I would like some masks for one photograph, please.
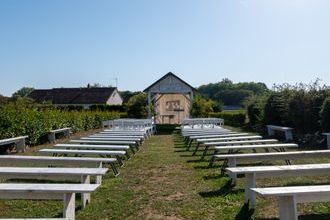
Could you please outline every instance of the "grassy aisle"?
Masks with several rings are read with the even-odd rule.
[[[79,212],[78,219],[102,219],[106,218],[111,219],[233,219],[243,214],[240,212],[243,195],[241,190],[227,194],[228,189],[225,178],[220,179],[215,169],[205,169],[208,163],[195,161],[200,157],[191,157],[191,152],[186,152],[181,139],[178,135],[157,135],[148,140],[141,151],[130,161],[126,165],[122,170],[120,178],[115,179],[111,178],[106,179],[103,184],[101,189],[93,196],[93,200],[86,210]],[[219,186],[224,185],[224,188],[219,190]]]

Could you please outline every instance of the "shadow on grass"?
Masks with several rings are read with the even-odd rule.
[[[244,204],[237,215],[236,215],[235,219],[238,220],[248,220],[252,219],[252,216],[254,212],[254,209],[250,209],[249,206],[248,202],[247,204]]]
[[[243,193],[244,191],[244,189],[234,189],[233,190],[234,186],[230,180],[228,181],[227,181],[225,185],[223,185],[220,189],[211,191],[203,192],[199,192],[199,195],[205,198],[212,197],[225,196],[229,194],[234,194]]]
[[[214,180],[219,179],[225,176],[220,174],[214,174],[214,173],[209,175],[203,176],[204,181],[205,180]]]
[[[218,165],[210,166],[207,164],[208,165],[200,166],[196,166],[192,167],[195,169],[199,169],[203,170],[210,169],[219,168],[222,166]],[[201,161],[204,162],[206,161]]]

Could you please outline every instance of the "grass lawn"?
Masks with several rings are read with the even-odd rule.
[[[115,179],[110,171],[105,178],[101,186],[92,196],[92,202],[83,210],[79,207],[81,201],[77,201],[77,219],[251,219],[272,219],[277,217],[277,206],[275,200],[258,198],[256,211],[249,210],[243,205],[244,197],[243,177],[239,179],[236,186],[231,186],[228,176],[221,176],[219,170],[220,165],[218,161],[215,167],[209,168],[207,161],[200,161],[201,152],[195,156],[191,156],[192,153],[187,151],[180,135],[176,133],[153,136],[145,142],[140,151],[131,159],[125,162],[125,166],[120,169],[121,175]],[[9,201],[1,200],[0,205],[0,217],[61,217],[62,211],[62,202],[26,201]],[[265,179],[256,181],[258,186],[277,186],[319,183],[330,183],[330,177],[299,177],[297,178],[273,179]],[[311,203],[299,205],[300,219],[330,219],[330,203]],[[305,161],[298,162],[330,162],[330,160]]]

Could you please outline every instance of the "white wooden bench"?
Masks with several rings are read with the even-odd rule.
[[[251,202],[251,206],[255,208],[256,202],[255,194],[250,189],[256,187],[256,179],[261,178],[274,178],[272,177],[282,178],[298,176],[307,176],[326,175],[330,175],[330,164],[305,164],[301,165],[293,165],[271,166],[264,166],[242,167],[236,167],[226,168],[226,171],[230,174],[234,174],[236,175],[241,174],[245,174],[245,203]]]
[[[197,144],[194,152],[193,153],[194,156],[197,152],[200,146],[200,145],[204,145],[204,152],[201,159],[204,159],[205,155],[206,157],[207,152],[210,147],[215,147],[213,146],[219,145],[219,142],[228,142],[230,143],[232,141],[242,141],[255,140],[262,139],[262,136],[256,135],[252,136],[246,136],[234,137],[220,138],[216,140],[218,141],[204,142],[198,142],[198,138],[197,140]]]
[[[297,203],[325,202],[330,201],[330,185],[311,185],[309,186],[301,186],[279,187],[255,188],[251,188],[252,191],[264,197],[276,197],[278,201],[279,209],[279,214],[280,220],[298,220]]]
[[[120,166],[124,165],[123,164],[121,157],[126,155],[126,151],[115,151],[97,150],[76,150],[58,149],[43,149],[39,150],[40,153],[51,154],[55,155],[53,156],[64,155],[97,155],[106,156],[108,157],[115,156]]]
[[[27,136],[21,136],[17,137],[5,139],[0,140],[0,146],[4,145],[15,144],[16,150],[18,152],[25,152],[25,146],[26,148],[25,139],[29,137]]]
[[[131,137],[83,137],[79,139],[82,140],[90,140],[95,141],[93,140],[102,141],[132,141],[136,143],[136,144],[140,144],[142,141],[142,139],[141,138]]]
[[[246,136],[250,134],[246,133],[240,133],[234,132],[236,133],[230,133],[215,135],[205,135],[189,136],[187,142],[188,147],[186,148],[189,150],[193,142],[196,141],[198,145],[197,139],[198,140],[206,140],[206,143],[208,139],[220,138],[231,137]]]
[[[97,133],[99,134],[95,134],[88,136],[91,137],[110,137],[108,138],[117,137],[134,137],[142,139],[144,139],[146,138],[142,135],[138,134],[134,135],[135,134],[130,135],[124,134],[103,134]]]
[[[56,140],[56,134],[61,133],[63,133],[65,137],[70,137],[70,134],[71,128],[67,127],[65,128],[64,128],[52,130],[49,132],[48,137],[49,142],[55,142]]]
[[[244,161],[245,163],[246,161],[253,162],[268,161],[285,160],[283,161],[291,160],[304,159],[304,158],[308,159],[317,158],[326,158],[330,157],[330,150],[314,150],[312,151],[300,151],[280,152],[258,153],[235,154],[226,154],[214,155],[214,160],[223,160],[227,161],[226,164],[229,167],[236,167],[238,162]],[[223,167],[225,166],[224,164]]]
[[[46,180],[75,180],[79,179],[82,184],[90,184],[90,176],[96,176],[105,175],[108,170],[107,168],[67,168],[69,167],[63,168],[51,168],[29,167],[0,167],[0,177],[7,179],[31,179],[35,180],[39,179]],[[82,193],[82,207],[85,207],[87,203],[90,203],[90,193]],[[98,179],[94,179],[96,180],[96,184],[101,184]]]
[[[112,158],[90,157],[62,157],[40,156],[33,156],[11,155],[0,155],[0,166],[29,166],[33,165],[44,166],[55,166],[53,165],[62,166],[73,166],[93,168],[102,168],[104,164],[109,164],[113,171],[115,176],[120,175],[115,165],[118,159]],[[99,183],[102,179],[102,175],[96,177]]]
[[[293,128],[287,127],[278,126],[272,125],[267,125],[267,127],[268,135],[271,136],[275,135],[275,131],[281,131],[285,133],[285,137],[287,141],[292,140],[293,140],[293,137],[292,132]]]
[[[70,220],[75,220],[75,193],[91,193],[95,191],[99,186],[99,184],[30,184],[26,183],[18,184],[10,183],[8,184],[0,184],[0,199],[6,199],[13,200],[11,199],[38,200],[63,200],[63,218]]]
[[[246,145],[242,145],[222,146],[218,146],[213,149],[215,149],[214,154],[211,159],[210,162],[210,166],[212,166],[216,158],[220,158],[215,156],[220,152],[218,151],[224,150],[228,151],[226,155],[235,155],[235,153],[237,153],[241,150],[252,150],[256,153],[256,149],[264,149],[267,153],[264,155],[271,154],[267,152],[269,152],[272,149],[278,152],[285,152],[286,147],[287,148],[297,148],[298,146],[297,144],[287,143],[281,144],[277,143],[274,143],[270,144],[266,144]],[[233,163],[233,160],[224,161],[229,163]],[[287,164],[291,164],[289,160],[285,160]],[[234,164],[230,164],[230,166],[234,166]],[[223,164],[223,168],[225,165],[227,164]]]
[[[139,150],[139,145],[134,141],[115,141],[97,140],[84,140],[80,139],[78,140],[73,140],[69,141],[72,143],[87,144],[110,145],[129,145],[132,149],[135,148],[137,149],[135,150]]]
[[[73,144],[57,144],[53,147],[64,149],[73,149],[96,150],[106,150],[115,151],[117,150],[122,151],[126,151],[126,154],[128,160],[130,157],[128,151],[130,148],[129,146],[123,145],[91,145]]]

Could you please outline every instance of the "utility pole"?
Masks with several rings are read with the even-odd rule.
[[[118,78],[117,77],[111,78],[111,79],[115,81],[116,88],[118,88]]]

